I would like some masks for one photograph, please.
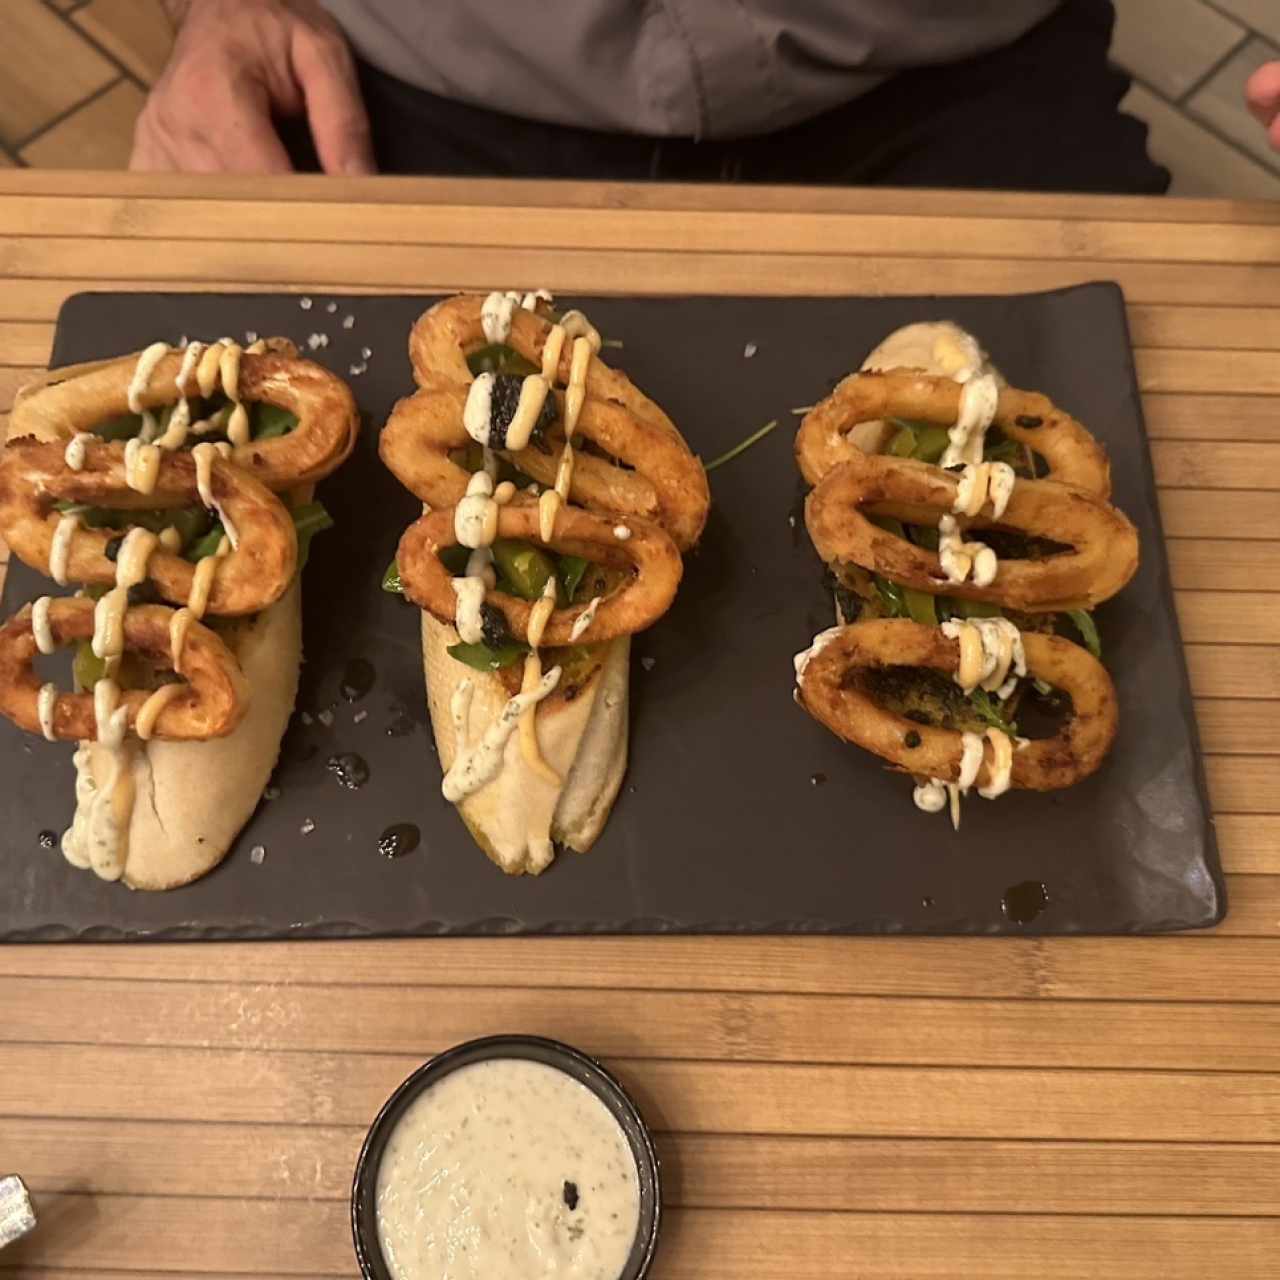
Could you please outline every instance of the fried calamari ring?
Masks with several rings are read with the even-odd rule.
[[[855,372],[841,381],[832,393],[805,416],[796,437],[796,458],[806,481],[815,486],[836,466],[862,453],[846,436],[859,423],[895,418],[949,428],[956,423],[961,407],[962,385],[950,378],[900,370]],[[1001,387],[993,424],[1007,437],[1021,443],[1046,460],[1050,480],[1084,490],[1105,499],[1110,496],[1110,467],[1104,447],[1078,422],[1039,393]]]
[[[960,661],[960,644],[937,629],[905,620],[876,620],[835,628],[818,638],[813,648],[797,662],[798,700],[807,712],[843,740],[856,744],[917,777],[956,781],[959,777],[963,738],[958,731],[918,724],[883,707],[875,698],[872,672],[898,667],[926,667],[954,677]],[[1114,740],[1118,723],[1118,706],[1114,686],[1104,667],[1085,650],[1061,637],[1026,631],[1021,634],[1030,678],[1042,680],[1072,697],[1072,715],[1053,737],[1034,740],[1012,755],[1011,786],[1027,790],[1046,791],[1072,786],[1097,770]],[[984,760],[976,781],[980,787],[991,785],[991,746],[984,744]]]
[[[900,584],[931,593],[994,603],[1025,612],[1045,612],[1092,606],[1115,595],[1132,577],[1138,565],[1138,532],[1124,514],[1096,496],[1049,481],[1019,479],[999,521],[991,517],[989,504],[976,518],[955,517],[962,530],[1003,529],[1069,546],[1068,550],[1037,559],[1000,558],[996,579],[987,587],[948,581],[937,553],[891,534],[869,521],[867,513],[893,517],[910,524],[936,526],[942,514],[952,512],[958,487],[957,476],[919,461],[853,452],[853,457],[831,469],[806,500],[805,517],[810,536],[821,558],[829,565],[853,563]]]
[[[215,633],[197,622],[188,630],[182,654],[184,689],[158,712],[152,737],[177,741],[204,740],[227,736],[238,726],[248,707],[249,687],[233,655]],[[42,683],[32,667],[38,648],[32,625],[32,606],[26,605],[0,628],[0,712],[27,732],[42,734],[39,701]],[[129,608],[123,621],[126,650],[144,655],[162,670],[170,665],[170,622],[174,612],[158,605]],[[97,740],[93,692],[57,694],[50,717],[53,738],[64,741]],[[94,603],[88,599],[62,598],[51,601],[48,613],[50,632],[58,648],[91,638],[94,630]],[[138,713],[154,690],[123,690],[120,705],[127,707],[129,729],[135,728]]]
[[[332,473],[352,453],[359,429],[359,415],[349,387],[323,367],[299,356],[291,343],[273,339],[262,354],[240,354],[237,394],[244,402],[267,402],[297,416],[297,426],[283,436],[242,444],[234,449],[231,458],[269,488],[278,491],[314,482]],[[18,392],[10,419],[9,440],[30,436],[68,439],[78,431],[90,432],[98,423],[130,412],[128,391],[139,358],[137,354],[55,370]],[[176,402],[181,392],[176,383],[184,353],[175,350],[158,361],[138,402],[151,411]],[[194,374],[187,385],[188,394],[199,394]]]
[[[586,376],[586,394],[574,439],[592,441],[608,458],[577,448],[568,501],[594,510],[657,521],[683,551],[695,545],[708,516],[710,497],[705,471],[667,415],[626,377],[595,356],[591,361]],[[464,493],[470,474],[451,460],[448,453],[471,443],[463,424],[463,411],[472,377],[466,362],[467,352],[486,344],[481,321],[482,297],[464,294],[439,303],[417,320],[410,337],[410,355],[421,390],[397,404],[381,435],[378,449],[384,462],[415,495],[433,507],[455,506]],[[532,311],[516,308],[507,344],[538,368],[551,322]],[[548,488],[555,483],[564,440],[552,437],[550,453],[534,446],[503,454],[515,467]],[[556,381],[568,384],[573,343],[563,344]],[[562,407],[563,393],[553,393]]]
[[[553,611],[542,636],[542,646],[586,645],[641,631],[659,619],[673,603],[684,565],[676,545],[660,526],[634,519],[627,521],[632,534],[623,542],[612,533],[616,518],[604,518],[579,508],[567,507],[558,515],[555,536],[550,543],[541,543],[537,504],[515,503],[499,508],[497,537],[528,541],[611,568],[632,571],[634,577],[601,599],[590,622],[574,635],[575,624],[591,609],[591,605],[575,605]],[[404,533],[396,558],[406,597],[444,623],[453,623],[458,606],[450,574],[437,553],[456,544],[453,510],[438,510],[423,516]],[[513,637],[526,642],[532,602],[492,589],[485,594],[485,602],[500,609]]]
[[[57,501],[127,510],[184,508],[200,502],[195,458],[188,452],[161,454],[155,488],[145,495],[127,487],[124,444],[87,444],[81,471],[67,468],[62,444],[15,440],[0,451],[0,533],[23,562],[49,575],[54,532],[61,519],[52,506]],[[220,513],[238,533],[238,546],[221,559],[208,596],[208,611],[222,616],[255,613],[277,600],[289,586],[297,567],[297,540],[292,518],[276,496],[244,469],[215,458],[210,469],[210,491]],[[107,586],[116,582],[117,565],[107,554],[108,544],[120,536],[114,529],[77,528],[69,545],[66,580]],[[165,599],[183,606],[190,597],[195,564],[158,546],[148,560],[147,576]]]

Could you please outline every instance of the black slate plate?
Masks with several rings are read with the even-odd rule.
[[[62,830],[72,811],[71,749],[32,739],[0,720],[0,819],[6,871],[0,890],[0,935],[11,939],[344,936],[371,933],[654,932],[1149,932],[1213,924],[1226,908],[1119,289],[1101,284],[1023,297],[934,298],[594,300],[587,309],[604,333],[625,345],[606,354],[667,408],[702,457],[713,457],[774,416],[780,429],[711,477],[716,508],[672,613],[635,644],[631,772],[604,836],[589,856],[564,855],[539,880],[505,878],[475,848],[439,792],[439,771],[425,717],[416,612],[379,590],[379,579],[416,504],[376,460],[376,428],[410,383],[404,337],[428,298],[319,298],[306,310],[291,296],[78,295],[62,309],[54,351],[57,364],[116,354],[160,338],[265,332],[330,337],[316,355],[344,375],[370,358],[352,383],[370,425],[351,464],[321,489],[339,527],[316,541],[306,577],[306,654],[299,708],[311,717],[330,708],[333,725],[295,716],[277,778],[282,794],[263,804],[226,863],[201,883],[167,894],[134,894],[74,870],[37,842],[42,828]],[[1066,793],[969,800],[961,832],[912,808],[909,784],[835,739],[792,704],[792,655],[831,622],[831,605],[797,512],[800,487],[792,461],[793,407],[813,403],[890,329],[914,319],[949,315],[979,334],[1013,383],[1043,390],[1082,419],[1111,449],[1116,498],[1141,530],[1143,567],[1125,593],[1098,612],[1106,653],[1122,701],[1121,737],[1101,773]],[[375,850],[380,832],[397,821],[418,823],[424,838],[415,854],[387,861]],[[363,791],[342,791],[326,769],[327,757],[359,751],[373,770]],[[377,684],[358,704],[341,700],[340,675],[353,656],[373,661]],[[1027,924],[1002,905],[1012,887],[1044,883],[1050,904]],[[2,597],[5,616],[50,586],[15,562]],[[261,866],[248,858],[254,844],[267,849]]]

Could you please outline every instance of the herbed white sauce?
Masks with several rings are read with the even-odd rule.
[[[379,1166],[376,1193],[378,1237],[383,1256],[393,1280],[528,1280],[540,1276],[571,1277],[575,1280],[617,1280],[630,1253],[639,1223],[639,1189],[634,1158],[622,1129],[603,1103],[585,1086],[556,1068],[520,1059],[495,1059],[460,1068],[430,1087],[410,1105],[391,1134]]]

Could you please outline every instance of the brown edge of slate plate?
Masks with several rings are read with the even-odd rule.
[[[74,871],[37,845],[37,832],[64,826],[71,809],[70,749],[30,739],[0,721],[0,763],[12,785],[0,804],[6,851],[21,870],[0,898],[0,939],[278,938],[424,934],[747,932],[1001,934],[1161,932],[1216,924],[1226,904],[1122,302],[1115,284],[1012,297],[598,299],[584,304],[605,333],[624,342],[608,356],[666,408],[704,458],[717,455],[774,416],[780,429],[712,476],[714,513],[673,611],[634,645],[631,772],[605,834],[590,855],[567,853],[539,880],[507,880],[481,855],[438,793],[439,773],[426,725],[416,613],[377,586],[415,502],[376,461],[376,431],[393,401],[412,387],[404,346],[409,326],[431,298],[319,296],[305,313],[294,296],[87,294],[69,299],[59,316],[55,363],[135,349],[155,338],[280,331],[303,342],[311,332],[333,332],[316,356],[345,376],[370,346],[367,372],[349,377],[367,420],[353,461],[320,489],[339,524],[315,541],[305,589],[307,659],[298,706],[277,777],[283,795],[261,805],[227,862],[203,882],[165,895],[134,894]],[[1068,793],[969,802],[960,837],[911,807],[908,785],[819,727],[791,704],[791,655],[832,622],[830,595],[802,528],[789,527],[801,487],[791,457],[795,405],[815,402],[891,327],[944,315],[975,329],[1014,383],[1046,390],[1112,447],[1117,499],[1141,529],[1144,563],[1134,585],[1100,611],[1105,653],[1122,697],[1121,741],[1100,774]],[[1048,885],[1049,903],[1037,919],[1017,924],[1001,908],[1007,891],[1023,881]],[[424,839],[415,854],[389,862],[375,853],[379,832],[395,821],[417,822]],[[368,757],[373,778],[362,791],[342,791],[325,767],[328,757],[349,750]],[[338,694],[344,667],[355,656],[373,660],[377,683],[358,705]],[[3,593],[6,614],[49,585],[15,562]],[[268,850],[261,866],[246,857],[254,843]],[[313,718],[330,709],[332,728]]]

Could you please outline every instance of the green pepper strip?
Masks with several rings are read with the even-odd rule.
[[[495,649],[481,643],[471,644],[459,643],[448,647],[447,651],[451,657],[476,670],[485,672],[496,671],[510,666],[529,651],[527,646],[513,643],[500,646]]]
[[[1101,660],[1102,650],[1100,635],[1095,622],[1091,613],[1085,610],[1077,609],[1066,611],[1068,616],[1078,631],[1083,641],[1085,648],[1097,659]]]

